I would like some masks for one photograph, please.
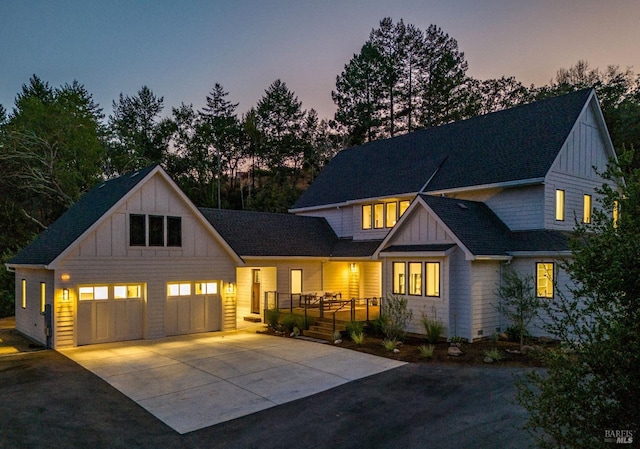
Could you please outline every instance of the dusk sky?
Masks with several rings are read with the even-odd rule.
[[[138,1],[134,0],[22,1],[0,0],[0,103],[10,112],[15,96],[34,73],[55,87],[77,80],[84,85],[108,116],[119,94],[133,95],[145,84],[165,100],[165,115],[182,102],[201,108],[214,83],[219,82],[230,93],[229,100],[240,103],[238,110],[242,113],[257,103],[270,83],[280,78],[294,91],[306,109],[315,108],[321,117],[332,118],[335,108],[330,96],[336,77],[384,17],[402,20],[424,30],[431,24],[436,24],[457,41],[469,64],[468,74],[478,79],[514,76],[525,84],[546,85],[560,67],[568,68],[582,58],[601,70],[612,64],[640,72],[640,0],[489,0],[428,1],[410,0],[385,1],[373,0],[282,0]]]

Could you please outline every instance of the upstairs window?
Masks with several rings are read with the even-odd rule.
[[[554,263],[536,263],[536,296],[540,298],[554,298]]]
[[[396,225],[397,219],[397,203],[395,202],[390,202],[385,204],[386,212],[386,226],[387,228],[391,228]]]
[[[408,200],[404,200],[399,202],[399,217],[401,217],[408,208],[410,204],[410,201]]]
[[[384,228],[384,205],[383,203],[379,203],[374,205],[374,227],[375,229],[379,229]]]
[[[146,216],[144,215],[131,214],[129,218],[130,220],[130,246],[146,246]]]
[[[173,217],[169,216],[167,219],[167,247],[181,247],[182,243],[181,234],[182,236],[181,227],[181,217]]]
[[[583,223],[588,224],[592,223],[591,222],[592,216],[592,199],[591,195],[585,194],[583,197]]]
[[[363,205],[362,208],[362,229],[371,229],[372,227],[372,206],[370,205]]]
[[[164,216],[149,215],[149,246],[164,246]]]
[[[555,216],[556,221],[565,221],[565,191],[558,189],[556,192]]]

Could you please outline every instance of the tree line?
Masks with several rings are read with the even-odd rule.
[[[346,147],[455,121],[587,87],[595,87],[602,104],[604,115],[616,148],[640,146],[640,78],[632,70],[611,66],[602,72],[581,61],[568,69],[560,69],[547,86],[526,86],[511,76],[478,81],[467,74],[468,64],[455,39],[433,24],[424,31],[413,25],[385,18],[374,28],[358,54],[354,54],[337,77],[335,90],[331,93],[337,109],[333,119],[320,118],[314,109],[304,109],[296,94],[279,78],[266,88],[259,102],[241,115],[222,85],[215,83],[205,98],[205,106],[198,110],[191,104],[182,104],[166,112],[163,98],[144,85],[134,95],[119,94],[108,117],[82,84],[76,81],[54,88],[35,74],[21,89],[10,112],[0,104],[0,248],[2,263],[53,222],[87,190],[107,178],[159,162],[192,200],[200,206],[284,212],[338,151]],[[14,297],[10,276],[2,270],[0,282],[0,297]],[[632,165],[640,166],[636,158]]]

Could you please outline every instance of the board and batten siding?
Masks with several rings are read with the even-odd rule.
[[[56,280],[69,276],[67,281],[60,281],[60,288],[76,289],[82,285],[137,283],[146,285],[146,300],[144,316],[144,338],[157,338],[165,336],[165,312],[168,282],[221,281],[226,283],[235,281],[236,262],[214,235],[161,175],[157,173],[137,188],[126,201],[74,246],[69,251],[56,266]],[[182,247],[171,247],[129,246],[129,214],[176,216],[182,218]],[[55,346],[70,345],[68,323],[69,305],[64,308],[56,308],[55,323],[67,322],[65,334],[61,336]],[[223,304],[228,304],[223,297],[223,292],[218,292]]]
[[[433,244],[454,243],[453,239],[448,233],[443,225],[437,220],[423,207],[416,207],[400,226],[394,233],[387,244],[387,246],[398,245],[423,244]]]
[[[592,106],[589,106],[579,118],[576,126],[563,146],[545,180],[545,206],[544,221],[546,229],[565,230],[571,230],[574,226],[574,215],[580,222],[583,212],[583,195],[588,194],[593,196],[592,205],[596,206],[596,196],[595,189],[603,184],[603,179],[596,173],[605,171],[609,159],[602,131],[599,126]],[[556,189],[565,190],[565,218],[562,222],[555,219]]]

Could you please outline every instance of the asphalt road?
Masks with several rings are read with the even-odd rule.
[[[182,435],[174,431],[96,376],[55,351],[42,351],[0,357],[0,448],[244,448],[457,448],[526,448],[533,439],[522,429],[527,412],[512,401],[515,393],[514,377],[524,370],[493,366],[471,367],[431,364],[411,364],[350,383],[319,394],[214,426]]]

